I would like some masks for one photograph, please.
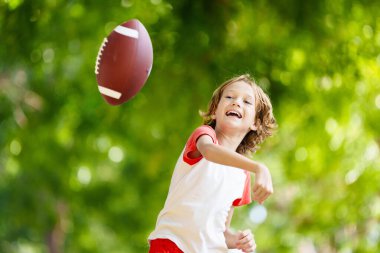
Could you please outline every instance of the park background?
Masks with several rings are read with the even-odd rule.
[[[380,151],[380,5],[378,1],[364,0],[309,1],[299,0],[237,0],[124,0],[120,1],[0,0],[0,253],[121,252],[147,252],[147,237],[154,227],[157,215],[164,203],[174,165],[189,135],[201,122],[198,111],[205,110],[213,90],[223,81],[238,74],[250,73],[270,95],[279,127],[275,135],[267,140],[252,158],[267,164],[272,173],[275,192],[262,206],[254,203],[235,212],[233,224],[235,228],[250,228],[254,232],[260,253],[279,252],[323,253],[380,252]],[[154,50],[154,64],[150,77],[141,92],[127,103],[119,106],[108,106],[98,91],[94,71],[96,56],[103,39],[117,25],[133,18],[139,19],[150,33]]]

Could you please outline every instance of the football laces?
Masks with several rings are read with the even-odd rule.
[[[99,74],[99,66],[102,54],[107,43],[108,43],[108,39],[106,38],[105,37],[99,49],[96,60],[95,69],[95,73],[96,75]]]

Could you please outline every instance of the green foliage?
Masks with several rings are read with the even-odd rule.
[[[380,244],[380,160],[379,156],[380,128],[377,121],[380,117],[380,21],[378,17],[380,6],[376,1],[260,1],[124,0],[120,1],[2,0],[0,7],[0,252],[146,252],[148,235],[165,200],[173,167],[189,134],[201,121],[197,110],[205,109],[212,92],[218,84],[236,74],[250,72],[271,96],[279,126],[278,132],[263,145],[254,158],[266,163],[272,172],[276,192],[265,204],[268,213],[267,219],[260,226],[248,218],[254,204],[237,211],[233,226],[253,229],[260,252],[377,252]],[[126,104],[114,107],[105,103],[97,90],[94,69],[96,54],[103,38],[117,25],[132,18],[138,18],[149,30],[154,48],[154,66],[147,83],[140,93]]]

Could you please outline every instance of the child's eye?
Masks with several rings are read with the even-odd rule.
[[[253,104],[249,101],[245,100],[244,103],[251,105]]]
[[[230,99],[233,97],[228,95],[226,96],[225,97],[225,98]]]

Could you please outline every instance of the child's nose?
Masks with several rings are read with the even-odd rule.
[[[241,107],[241,103],[242,103],[241,99],[234,99],[233,101],[233,105],[235,105],[239,107]]]

